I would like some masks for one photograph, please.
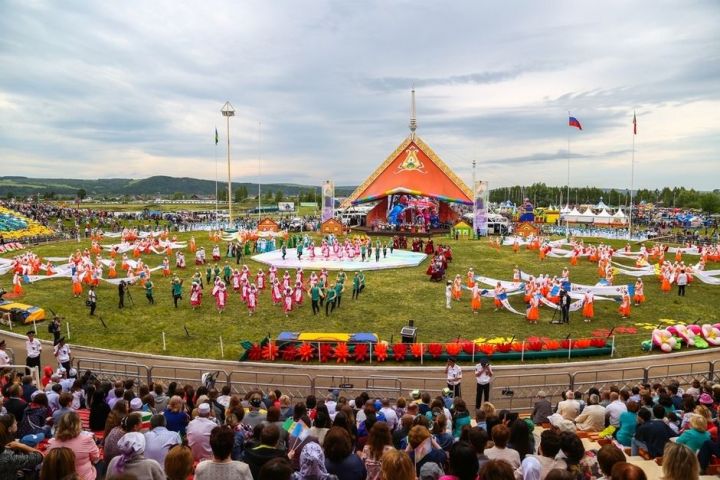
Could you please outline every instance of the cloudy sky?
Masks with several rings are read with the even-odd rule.
[[[418,134],[462,177],[470,181],[473,160],[478,160],[477,175],[495,187],[538,181],[564,186],[570,138],[571,185],[630,186],[633,108],[638,112],[635,186],[651,188],[678,185],[706,189],[719,188],[720,134],[720,3],[716,1],[451,1],[254,1],[228,2],[129,1],[115,2],[6,0],[0,5],[0,174],[42,177],[143,177],[159,174],[215,179],[216,158],[224,159],[225,124],[219,109],[229,99],[237,112],[230,125],[234,180],[316,184],[328,178],[345,185],[360,183],[403,140],[408,133],[410,87],[417,87]],[[583,132],[567,127],[568,110],[583,123]],[[222,142],[216,149],[213,138],[216,125]]]

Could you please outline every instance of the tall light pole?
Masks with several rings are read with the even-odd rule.
[[[229,118],[235,115],[235,110],[228,100],[223,106],[221,110],[222,115],[226,117],[227,135],[227,160],[228,182],[228,203],[229,225],[232,221],[232,193],[231,178],[230,155]]]

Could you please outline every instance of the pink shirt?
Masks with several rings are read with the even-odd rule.
[[[100,457],[98,448],[93,439],[92,435],[82,432],[79,436],[67,441],[63,441],[53,438],[49,440],[48,450],[55,448],[65,447],[71,449],[75,455],[75,465],[78,475],[85,480],[95,480],[97,475],[93,463],[97,462]]]

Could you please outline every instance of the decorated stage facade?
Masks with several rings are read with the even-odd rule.
[[[395,150],[340,206],[344,208],[372,202],[377,203],[367,215],[366,224],[367,228],[375,230],[391,229],[409,231],[418,228],[422,231],[446,229],[458,222],[461,217],[462,206],[473,207],[472,191],[465,184],[414,131]]]

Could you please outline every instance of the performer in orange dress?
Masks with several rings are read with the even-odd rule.
[[[526,317],[529,323],[533,324],[537,324],[539,317],[539,299],[538,295],[533,295],[530,301],[530,305],[527,311]]]
[[[77,272],[75,272],[72,276],[72,292],[74,297],[77,298],[81,296],[83,292],[82,284],[80,280]]]
[[[594,315],[594,294],[589,290],[584,294],[583,309],[582,314],[585,322],[589,322],[593,319]]]
[[[474,272],[472,268],[470,268],[467,273],[466,278],[467,276],[466,284],[468,288],[472,288],[475,284],[474,276]]]
[[[519,250],[519,241],[516,237],[513,243],[513,252],[517,254]]]
[[[665,271],[667,272],[665,272],[661,274],[662,278],[661,289],[663,293],[669,293],[671,289],[671,286],[669,278],[669,272]]]
[[[502,302],[500,298],[501,296],[505,291],[506,290],[502,287],[500,282],[496,282],[498,283],[494,289],[494,301],[495,311],[497,311],[502,308]]]
[[[114,260],[110,260],[108,267],[108,277],[111,278],[115,278],[117,277],[116,264]]]
[[[576,249],[574,249],[571,256],[570,260],[570,264],[573,266],[577,266],[578,257],[579,251]]]
[[[458,273],[453,280],[452,291],[452,297],[455,301],[459,301],[461,299],[462,287],[462,279],[461,277]]]
[[[619,312],[623,318],[628,318],[630,315],[630,303],[631,305],[630,297],[626,289],[623,292],[622,300],[621,304],[619,308]]]
[[[47,261],[46,266],[46,275],[48,275],[49,276],[54,274],[53,265],[50,261]]]
[[[645,301],[644,288],[643,280],[639,277],[635,284],[634,303],[635,306],[638,306]]]
[[[194,237],[193,235],[190,239],[189,244],[189,251],[193,253],[195,253],[197,249],[196,242]]]
[[[471,288],[471,308],[473,313],[477,314],[480,309],[482,304],[481,300],[480,289],[478,285],[474,284]]]
[[[163,273],[163,277],[167,277],[171,275],[170,267],[170,263],[168,257],[166,256],[163,260],[162,264],[163,268],[162,269]]]
[[[19,274],[21,273],[15,272],[13,278],[13,291],[16,296],[21,296],[24,292],[22,285],[22,275]]]

